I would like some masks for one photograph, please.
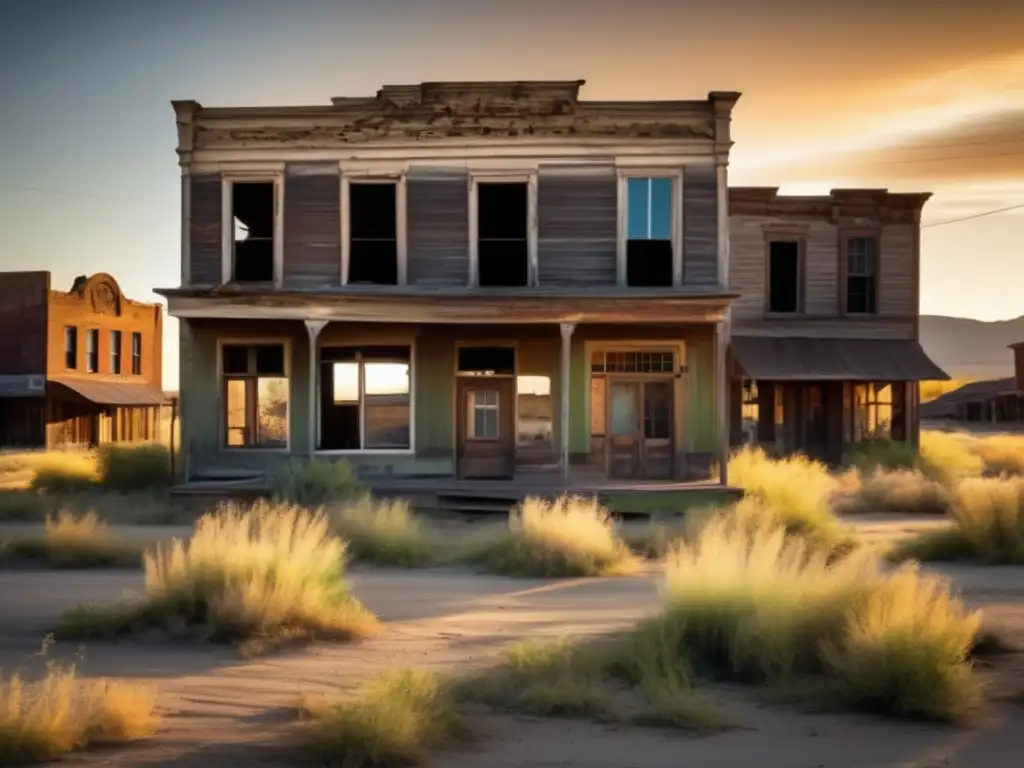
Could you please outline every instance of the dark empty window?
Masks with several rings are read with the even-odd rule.
[[[97,329],[88,329],[86,332],[86,368],[87,372],[92,373],[98,372],[99,346],[99,335]]]
[[[132,349],[132,358],[131,362],[132,370],[132,375],[142,375],[142,334],[138,332],[133,332],[131,337]]]
[[[872,237],[852,237],[847,240],[846,257],[846,312],[858,314],[873,314],[877,312],[877,240]]]
[[[775,313],[794,313],[800,311],[800,284],[799,243],[791,241],[777,241],[769,243],[769,282],[768,311]]]
[[[635,177],[627,179],[626,281],[628,286],[647,287],[670,287],[673,283],[672,204],[672,180],[668,178],[648,178]]]
[[[480,183],[477,188],[478,240],[478,278],[480,286],[527,286],[529,281],[528,228],[528,185],[524,183]]]
[[[348,282],[394,285],[398,283],[396,183],[353,183],[349,185],[349,267]]]
[[[493,375],[497,374],[510,375],[515,373],[515,349],[511,347],[471,347],[467,346],[458,348],[457,361],[457,368],[459,373],[466,373],[480,375]]]
[[[274,276],[275,183],[271,181],[239,182],[231,183],[232,199],[233,229],[232,277],[235,282],[273,282]]]
[[[110,374],[121,374],[121,331],[117,330],[110,331]]]
[[[77,367],[77,327],[69,326],[65,328],[65,367],[70,370],[75,370]]]

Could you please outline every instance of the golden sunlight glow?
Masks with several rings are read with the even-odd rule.
[[[541,395],[549,395],[551,382],[550,378],[546,376],[539,376],[523,375],[517,377],[517,388],[518,394]]]

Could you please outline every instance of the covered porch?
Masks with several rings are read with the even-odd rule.
[[[919,436],[919,381],[950,378],[929,359],[917,341],[908,339],[831,339],[736,337],[731,342],[731,441],[733,445],[758,445],[775,455],[800,453],[830,465],[839,465],[849,449],[866,440],[893,440],[917,445]]]
[[[181,414],[191,481],[257,477],[291,457],[347,459],[370,486],[490,484],[532,484],[552,489],[592,492],[619,483],[656,485],[719,482],[727,449],[724,386],[721,317],[725,302],[714,312],[703,302],[649,320],[650,308],[632,323],[629,311],[573,312],[568,323],[564,307],[546,303],[542,319],[494,309],[475,321],[437,317],[411,322],[353,319],[186,317],[183,327]]]

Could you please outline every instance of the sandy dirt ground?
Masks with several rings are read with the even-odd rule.
[[[654,572],[624,579],[547,581],[487,577],[455,569],[401,571],[356,569],[351,576],[356,594],[388,624],[384,635],[359,645],[324,644],[243,663],[229,648],[173,646],[153,640],[116,644],[94,643],[83,649],[62,644],[48,652],[50,658],[82,658],[81,671],[90,676],[122,676],[153,681],[158,687],[162,729],[149,741],[114,750],[97,750],[69,756],[60,765],[133,767],[168,766],[223,768],[301,766],[288,742],[294,736],[295,706],[302,695],[346,688],[382,669],[405,666],[463,670],[492,661],[503,647],[527,638],[604,634],[625,628],[658,608],[658,575]],[[974,728],[962,730],[849,715],[810,715],[758,704],[751,696],[730,690],[714,691],[708,695],[747,728],[699,737],[669,731],[558,720],[487,716],[474,723],[482,736],[467,748],[436,754],[428,764],[437,768],[676,768],[681,765],[738,768],[933,768],[951,766],[1004,768],[1024,754],[1024,708],[990,702],[985,719]],[[0,672],[20,667],[30,674],[42,666],[35,653],[46,630],[62,610],[84,602],[108,602],[142,588],[141,573],[104,571],[59,572],[0,572]],[[984,608],[988,623],[1024,646],[1024,568],[959,567],[946,569],[972,605]],[[996,690],[1024,691],[1024,662],[1009,656],[986,674]]]

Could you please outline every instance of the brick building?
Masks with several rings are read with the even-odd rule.
[[[112,276],[102,273],[76,279],[69,292],[52,290],[49,271],[0,273],[0,447],[38,448],[159,439],[162,392],[162,306],[128,300]]]

